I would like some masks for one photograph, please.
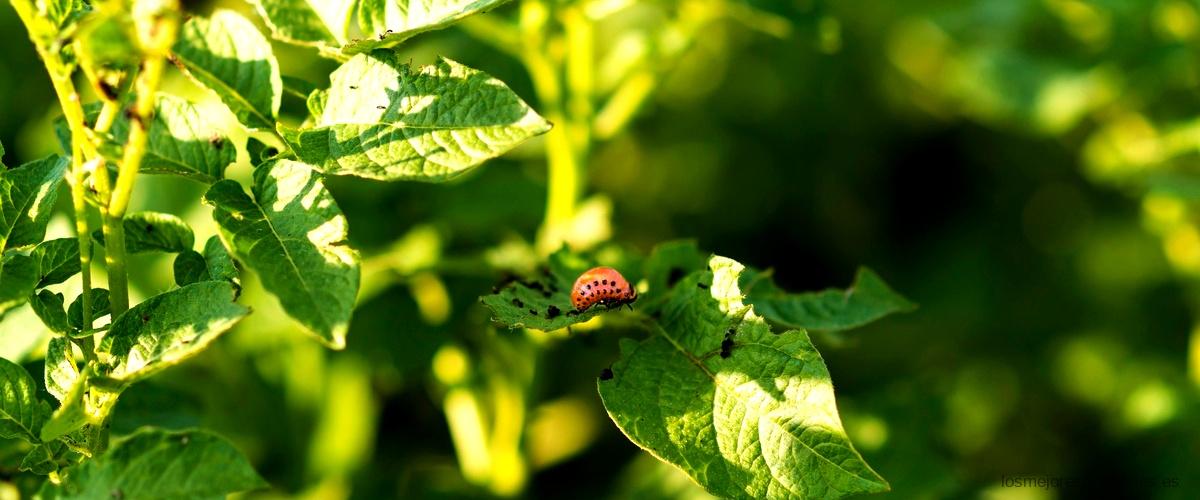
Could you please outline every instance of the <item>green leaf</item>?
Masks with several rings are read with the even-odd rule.
[[[183,99],[166,94],[158,94],[156,101],[156,112],[150,128],[146,154],[138,171],[153,174],[170,174],[182,176],[206,183],[210,183],[223,178],[225,169],[236,160],[236,148],[219,122],[203,115],[194,105]],[[116,125],[126,126],[127,121],[121,119]],[[127,133],[123,127],[119,136],[123,138]]]
[[[137,212],[126,215],[123,221],[127,253],[133,254],[151,252],[160,252],[177,253],[191,250],[194,244],[194,235],[189,225],[180,218],[172,214],[155,212]],[[93,233],[93,239],[102,245],[105,243],[103,233],[98,230]]]
[[[331,75],[331,85],[323,111],[314,128],[299,131],[289,142],[299,158],[328,174],[348,175],[385,180],[414,180],[440,182],[462,174],[486,160],[503,154],[526,140],[549,130],[551,125],[535,112],[504,84],[484,73],[443,58],[435,64],[414,70],[401,61],[401,55],[386,50],[354,56]]]
[[[99,288],[92,288],[92,317],[93,321],[97,320],[111,313],[111,305],[109,299],[109,293],[107,289]],[[82,304],[83,296],[81,293],[71,304],[68,309],[68,324],[75,330],[79,331],[83,330],[82,309]]]
[[[54,293],[48,290],[42,290],[30,298],[30,305],[34,312],[51,331],[64,335],[70,332],[63,293]]]
[[[492,311],[494,321],[510,328],[530,328],[548,331],[556,330],[586,321],[606,311],[603,306],[594,306],[581,313],[575,311],[570,296],[575,280],[585,271],[595,266],[596,262],[573,253],[564,247],[549,257],[546,270],[539,279],[515,280],[501,287],[492,294],[481,297],[481,302]]]
[[[0,437],[9,438],[18,438],[35,444],[39,442],[38,435],[49,412],[48,405],[36,397],[37,388],[34,381],[24,368],[4,358],[0,358]]]
[[[366,39],[350,43],[341,50],[348,55],[378,48],[394,46],[420,33],[444,28],[470,15],[485,12],[505,3],[508,0],[445,0],[433,2],[422,0],[360,0],[358,4],[358,20],[361,31],[372,36]]]
[[[47,347],[47,352],[44,365],[44,382],[47,391],[59,401],[63,402],[80,376],[79,371],[74,359],[73,348],[69,339],[62,337],[56,337],[51,339]]]
[[[133,18],[125,11],[106,11],[89,18],[75,38],[75,49],[80,65],[88,79],[100,95],[109,100],[117,100],[130,76],[136,71],[139,62]]]
[[[913,310],[915,305],[891,289],[877,274],[866,268],[860,268],[852,286],[846,290],[832,289],[810,293],[790,294],[776,286],[767,273],[746,272],[741,275],[741,286],[746,292],[746,301],[753,306],[758,313],[768,319],[788,327],[827,331],[839,331],[860,327],[890,314]]]
[[[27,471],[41,475],[46,475],[59,469],[54,457],[64,449],[62,442],[56,441],[49,443],[43,443],[36,446],[25,455],[19,467],[19,471]]]
[[[225,282],[209,281],[190,285],[154,296],[133,307],[114,320],[108,333],[96,348],[97,352],[111,356],[111,370],[104,375],[116,381],[127,384],[146,377],[183,361],[200,352],[249,313],[248,309],[233,302],[234,292],[231,284]]]
[[[256,489],[267,486],[240,451],[225,439],[207,431],[192,429],[173,432],[155,428],[145,428],[115,443],[108,452],[76,467],[65,478],[59,489],[59,497],[68,499],[123,498],[223,498],[232,493]]]
[[[175,282],[180,287],[203,281],[209,281],[211,278],[208,272],[207,265],[203,255],[195,251],[189,250],[179,253],[176,257],[173,264],[173,271]]]
[[[693,272],[705,269],[711,254],[700,251],[694,240],[681,240],[662,243],[656,246],[644,263],[644,270],[648,288],[643,297],[647,304],[655,310],[667,294],[680,280]]]
[[[40,278],[36,286],[40,288],[64,282],[81,271],[79,240],[75,238],[61,238],[42,242],[37,245],[31,255],[38,264]]]
[[[355,0],[251,0],[276,39],[290,43],[311,46],[339,46],[346,43]]]
[[[613,421],[632,441],[660,459],[677,466],[713,494],[724,497],[782,498],[836,498],[853,494],[887,491],[890,486],[867,465],[848,440],[838,416],[831,379],[822,359],[802,330],[775,334],[753,308],[743,304],[738,280],[744,266],[722,256],[709,260],[710,271],[694,273],[680,281],[665,304],[655,334],[643,341],[622,340],[620,359],[611,367],[611,375],[597,382],[602,400]]]
[[[184,24],[173,50],[188,73],[200,84],[212,90],[234,113],[240,122],[252,129],[273,130],[280,106],[283,86],[278,65],[269,43],[249,20],[231,10],[216,10],[210,18],[194,17]]]
[[[265,289],[277,297],[285,312],[326,343],[337,350],[343,347],[359,284],[360,266],[358,254],[346,245],[346,219],[316,173],[303,163],[279,159],[260,166],[255,170],[254,199],[250,198],[235,181],[224,181],[214,184],[205,195],[205,202],[214,207],[213,217],[221,228],[223,239],[237,258],[257,271]]]
[[[47,224],[57,197],[59,183],[62,181],[68,162],[65,158],[58,156],[50,156],[0,173],[0,249],[20,247],[40,243],[44,238]]]
[[[8,311],[25,303],[36,288],[39,280],[38,262],[32,257],[13,251],[7,251],[0,260],[0,316]]]
[[[316,85],[304,79],[286,75],[282,75],[281,78],[284,92],[301,99],[307,99],[310,94],[319,89]]]
[[[203,254],[205,259],[210,277],[215,280],[223,280],[228,281],[234,284],[236,288],[240,288],[239,272],[235,263],[228,251],[219,237],[213,236],[206,242]]]

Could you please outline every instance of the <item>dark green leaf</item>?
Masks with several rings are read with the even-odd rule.
[[[240,288],[240,284],[239,273],[235,263],[222,242],[219,237],[214,236],[207,239],[203,253],[206,262],[209,275],[212,279],[229,281],[235,285],[235,288]]]
[[[111,369],[105,376],[125,384],[144,378],[187,359],[200,352],[248,313],[248,309],[233,302],[234,292],[231,283],[208,281],[190,285],[152,297],[133,307],[114,320],[109,331],[97,347],[97,352],[112,355]]]
[[[80,252],[78,238],[60,238],[39,243],[31,255],[38,263],[40,278],[36,288],[41,288],[63,282],[80,272]]]
[[[58,186],[63,178],[68,162],[64,157],[50,156],[0,173],[0,250],[36,244],[43,240],[52,209],[57,198]]]
[[[278,160],[262,165],[255,170],[254,200],[250,198],[235,181],[224,181],[214,184],[205,196],[205,202],[214,207],[214,217],[221,228],[224,240],[237,258],[258,272],[264,288],[277,297],[283,308],[290,316],[333,348],[342,349],[359,284],[359,257],[346,243],[346,220],[317,173],[304,164],[288,160]]]
[[[75,50],[81,67],[99,94],[107,99],[116,100],[129,78],[136,70],[139,62],[136,38],[132,17],[125,11],[105,12],[91,18],[75,38]]]
[[[47,392],[61,402],[65,400],[71,389],[79,378],[80,374],[74,359],[73,348],[69,339],[62,337],[54,337],[48,344],[44,367],[44,381]]]
[[[203,255],[191,250],[179,253],[176,257],[173,266],[174,278],[177,285],[182,287],[194,283],[211,280],[211,278],[208,272],[207,265]]]
[[[63,293],[54,293],[48,290],[42,290],[30,298],[30,305],[36,315],[40,318],[47,328],[56,333],[65,335],[70,332]]]
[[[680,281],[664,305],[660,322],[654,325],[655,334],[643,341],[622,340],[620,358],[611,368],[612,376],[598,382],[601,398],[612,419],[631,440],[659,458],[680,468],[713,494],[724,497],[779,498],[836,498],[853,494],[887,491],[889,485],[866,464],[848,439],[838,416],[831,379],[822,359],[802,330],[774,334],[766,322],[744,303],[737,282],[744,267],[728,258],[712,257],[708,271],[694,273]]]
[[[790,294],[776,286],[767,273],[746,272],[741,275],[741,286],[746,292],[746,301],[763,317],[791,328],[801,328],[826,331],[836,331],[853,329],[894,313],[912,310],[916,306],[891,289],[878,275],[866,268],[860,268],[853,285],[847,290],[832,289],[810,293]]]
[[[224,498],[229,494],[267,486],[240,451],[224,439],[207,431],[189,430],[173,432],[152,428],[145,428],[113,444],[109,451],[76,467],[65,478],[59,489],[59,497],[68,499],[125,498],[135,499],[150,498]]]
[[[8,311],[25,303],[36,288],[39,280],[38,262],[32,257],[13,251],[7,251],[0,259],[0,316]]]
[[[300,130],[298,135],[288,140],[299,158],[328,174],[347,175],[386,180],[444,181],[466,172],[488,159],[501,155],[528,139],[550,130],[550,124],[535,112],[503,83],[481,72],[442,58],[435,65],[414,69],[402,61],[402,55],[387,51],[356,55],[331,75],[331,85],[322,113],[313,129]]]
[[[48,405],[36,397],[37,388],[34,381],[24,368],[6,359],[0,358],[0,437],[17,438],[33,443],[39,443],[38,435],[49,412]]]
[[[307,80],[300,78],[286,75],[282,75],[281,78],[283,86],[283,90],[287,93],[301,99],[307,99],[312,92],[318,90],[317,86]]]
[[[187,72],[199,83],[213,90],[243,124],[250,128],[273,130],[280,106],[283,87],[277,62],[267,41],[249,20],[231,10],[216,10],[210,19],[195,16],[182,27],[174,51]]]
[[[22,460],[18,470],[31,472],[35,474],[45,475],[58,470],[58,465],[55,458],[66,449],[60,441],[53,442],[40,444],[34,447]]]
[[[111,305],[109,299],[109,293],[107,289],[99,288],[94,288],[92,291],[92,317],[93,321],[97,320],[111,313]],[[83,330],[82,309],[82,302],[83,296],[81,293],[71,304],[68,309],[68,324],[75,330]]]
[[[673,287],[683,278],[694,272],[706,269],[710,254],[700,251],[694,241],[688,240],[683,240],[663,243],[656,246],[644,263],[644,270],[648,288],[643,298],[649,306],[657,307],[666,296],[668,291]]]
[[[575,312],[571,297],[571,289],[579,275],[597,265],[594,261],[573,253],[564,247],[550,256],[548,260],[548,274],[544,273],[536,279],[515,280],[501,287],[494,293],[482,297],[481,301],[492,311],[494,321],[511,328],[530,328],[548,331],[560,329],[586,321],[606,311],[603,306],[595,305],[581,313]]]
[[[171,214],[155,212],[139,212],[126,215],[123,221],[127,253],[133,254],[158,251],[162,252],[175,253],[191,250],[194,244],[194,235],[191,228],[180,218]],[[93,239],[102,245],[105,243],[103,233],[98,230],[93,233]]]

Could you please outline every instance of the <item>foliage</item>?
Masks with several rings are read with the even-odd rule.
[[[581,201],[591,147],[624,129],[655,86],[656,72],[683,56],[709,24],[728,14],[759,30],[776,32],[783,20],[752,7],[683,2],[658,34],[664,42],[609,86],[594,79],[594,29],[614,6],[522,0],[516,23],[498,17],[474,17],[503,1],[251,1],[273,41],[315,49],[313,81],[288,75],[277,53],[284,52],[239,11],[186,14],[175,1],[96,2],[11,0],[47,70],[63,114],[54,127],[63,152],[0,173],[0,315],[27,304],[46,331],[41,385],[15,360],[1,360],[0,436],[13,439],[32,490],[47,498],[220,496],[269,487],[237,445],[208,431],[155,424],[112,435],[124,415],[136,415],[149,379],[196,365],[184,362],[221,352],[218,341],[238,324],[255,322],[243,294],[269,294],[292,325],[332,350],[351,350],[354,311],[399,281],[409,286],[418,306],[391,321],[427,323],[483,333],[477,352],[441,338],[436,349],[402,338],[374,339],[364,356],[392,355],[432,369],[463,478],[498,495],[518,495],[525,487],[527,459],[522,449],[527,394],[548,339],[601,327],[624,335],[619,356],[598,382],[599,400],[628,440],[682,471],[707,492],[723,496],[827,498],[889,490],[853,446],[838,414],[828,369],[804,329],[835,331],[855,328],[914,306],[866,269],[849,290],[794,295],[732,259],[707,255],[690,242],[665,242],[648,255],[611,243],[604,199]],[[387,251],[363,258],[351,232],[338,187],[358,179],[448,184],[455,191],[484,164],[542,135],[548,165],[545,219],[534,243],[502,244],[458,261],[469,277],[515,276],[479,300],[493,313],[491,326],[477,313],[451,319],[440,233],[415,230]],[[372,382],[349,356],[329,368],[327,412],[310,460],[336,481],[353,473],[372,443]],[[399,51],[410,38],[454,24],[516,56],[530,74],[541,113],[503,81],[445,56],[415,67]],[[572,310],[569,295],[575,276],[598,264],[617,266],[642,296],[629,310]],[[185,179],[204,192],[165,211],[133,211],[135,186],[157,181],[149,174]],[[137,258],[170,255],[170,278],[139,302]],[[58,193],[70,189],[75,238],[45,238]],[[188,212],[206,206],[217,234],[206,239]],[[440,206],[439,215],[465,210],[485,225],[492,208],[474,205]],[[298,345],[280,370],[304,370],[303,360],[323,357]],[[205,93],[168,91],[175,74]],[[94,102],[84,104],[77,80],[89,84]],[[172,420],[170,404],[156,405],[160,422]],[[101,269],[108,288],[94,284],[94,270]],[[664,396],[664,385],[685,389]],[[499,197],[516,197],[502,184]]]

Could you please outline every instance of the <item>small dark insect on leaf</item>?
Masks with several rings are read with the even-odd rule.
[[[384,110],[388,107],[381,105],[375,107],[380,110]]]
[[[222,149],[224,143],[223,139],[219,136],[214,135],[210,138],[209,142],[211,146],[217,149]]]
[[[538,316],[538,312],[537,309],[531,309],[533,308],[529,309],[530,314],[534,316]]]
[[[599,379],[603,381],[611,380],[614,375],[610,368],[604,368],[599,375]]]
[[[359,86],[351,85],[348,87],[353,90],[357,90]]]
[[[709,287],[708,285],[700,282],[697,282],[697,287],[701,289],[708,289]]]
[[[141,319],[143,323],[148,323],[150,319],[149,315],[145,314],[144,313],[141,317]]]
[[[731,354],[734,343],[731,339],[726,338],[721,345],[721,349],[720,354],[721,358],[729,358]]]
[[[512,302],[515,306],[519,308],[523,308],[524,306],[523,302],[518,298],[514,298],[513,297]]]
[[[556,317],[561,314],[561,310],[557,307],[553,305],[550,305],[547,310],[547,314],[546,315],[547,319],[552,319]]]
[[[378,35],[378,39],[381,41],[385,39],[386,37],[386,33],[381,33]]]

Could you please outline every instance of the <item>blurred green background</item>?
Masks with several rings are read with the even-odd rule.
[[[612,10],[595,22],[596,93],[610,92],[640,69],[653,76],[652,89],[631,123],[592,143],[583,210],[592,221],[578,243],[647,253],[658,241],[694,237],[704,249],[774,272],[780,285],[795,291],[848,286],[857,265],[869,265],[921,308],[846,334],[815,336],[836,385],[839,409],[852,441],[900,498],[1200,498],[1200,332],[1200,92],[1200,2],[1185,0],[768,1],[661,0],[589,4]],[[209,427],[235,440],[274,487],[251,497],[357,498],[526,496],[532,498],[697,498],[705,495],[682,475],[644,455],[611,424],[596,395],[594,377],[615,358],[620,328],[578,331],[571,337],[492,329],[477,299],[501,278],[500,268],[524,269],[544,213],[547,184],[544,140],[536,140],[459,181],[437,186],[332,178],[329,185],[349,219],[352,242],[365,255],[365,289],[343,352],[331,352],[301,334],[249,275],[244,300],[256,313],[202,356],[130,390],[115,411],[114,430],[125,433],[141,425]],[[48,79],[11,8],[0,8],[0,136],[9,166],[57,151],[51,122],[59,114]],[[400,49],[419,64],[442,54],[496,76],[542,110],[522,62],[480,38],[486,24],[425,34]],[[203,239],[216,232],[197,183],[178,178],[140,177],[134,207],[182,213]],[[0,354],[40,373],[41,325],[26,310],[0,324]],[[170,258],[134,255],[135,295],[143,297],[171,288]],[[318,80],[336,65],[311,51],[276,45],[285,74]],[[1014,487],[1004,481],[1017,475],[1071,480],[1070,488]],[[166,86],[194,100],[212,100],[175,73]],[[189,2],[194,13],[230,8],[253,15],[244,3]],[[67,196],[49,236],[69,235]],[[284,111],[299,123],[304,102],[285,96]],[[500,21],[518,16],[512,4],[486,16]],[[244,152],[230,176],[249,178]],[[679,30],[681,18],[704,21]]]

